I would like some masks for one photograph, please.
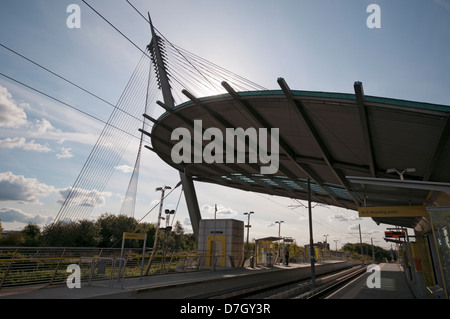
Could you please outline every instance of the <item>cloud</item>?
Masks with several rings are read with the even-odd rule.
[[[434,0],[434,2],[438,4],[444,8],[448,10],[450,10],[450,2],[443,0]]]
[[[19,127],[27,123],[27,118],[26,114],[16,103],[12,98],[12,95],[8,92],[7,88],[0,85],[0,127]]]
[[[0,211],[0,219],[2,222],[9,223],[17,222],[24,223],[42,224],[46,224],[50,223],[53,219],[53,217],[39,215],[41,214],[32,215],[15,208],[2,208]]]
[[[57,159],[64,159],[73,157],[73,154],[71,152],[71,148],[67,148],[63,147],[61,149],[61,153],[57,154],[56,155]]]
[[[68,187],[67,188],[58,190],[59,194],[60,194],[61,198],[58,202],[59,204],[63,204],[70,193],[70,197],[66,205],[74,206],[91,207],[100,207],[104,206],[106,202],[106,198],[113,195],[109,192],[101,192],[97,190],[87,190],[78,188]]]
[[[356,224],[353,224],[349,226],[348,229],[348,230],[353,231],[359,231],[360,225]]]
[[[1,140],[0,141],[0,148],[5,148],[12,149],[16,148],[25,150],[29,151],[46,152],[50,152],[51,150],[48,146],[39,144],[34,142],[34,140],[27,142],[25,138],[23,137],[16,137],[12,138],[8,138]]]
[[[118,170],[124,173],[128,173],[133,172],[134,168],[132,166],[126,165],[122,165],[114,167],[114,169]]]
[[[92,134],[77,132],[66,132],[58,128],[54,127],[52,123],[48,119],[43,118],[33,121],[35,122],[28,121],[27,126],[26,132],[22,132],[22,135],[26,137],[43,139],[55,141],[61,144],[68,141],[92,145],[94,144],[98,137],[98,136]]]
[[[39,203],[38,196],[47,196],[54,191],[54,187],[41,183],[39,183],[37,179],[31,178],[27,178],[23,176],[19,175],[15,175],[11,172],[2,172],[0,175],[0,201],[18,201],[24,203]]]
[[[230,217],[234,216],[238,214],[238,212],[228,207],[224,207],[223,205],[219,204],[217,206],[217,215],[220,216],[226,216]],[[204,204],[201,208],[209,214],[214,214],[215,212],[215,205]]]
[[[338,213],[334,213],[334,214],[328,216],[328,221],[331,222],[342,222],[360,220],[361,218],[357,216],[352,216],[350,217],[343,214]]]

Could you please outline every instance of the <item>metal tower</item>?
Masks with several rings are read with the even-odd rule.
[[[160,46],[161,42],[158,36],[157,37],[149,12],[148,16],[152,37],[152,39],[148,47],[150,52],[160,86],[163,96],[164,104],[173,109],[175,105],[172,94],[165,63],[164,55]],[[198,240],[199,223],[201,218],[197,197],[192,177],[181,171],[179,173],[191,222],[196,240]]]

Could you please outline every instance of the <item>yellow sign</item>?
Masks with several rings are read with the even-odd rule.
[[[134,233],[124,232],[123,235],[123,239],[128,239],[145,240],[146,238],[146,233]]]
[[[418,217],[427,215],[426,206],[383,206],[379,207],[358,207],[359,217]]]

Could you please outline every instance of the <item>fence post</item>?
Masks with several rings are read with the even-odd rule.
[[[56,268],[54,272],[50,281],[49,285],[52,285],[55,277],[59,268],[60,265],[63,257],[66,251],[66,249],[65,247],[61,255]]]
[[[14,259],[18,250],[18,248],[16,248],[16,249],[11,260],[5,273],[0,284],[0,289],[1,289],[5,281],[10,269]]]

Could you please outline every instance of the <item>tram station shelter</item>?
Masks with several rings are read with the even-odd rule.
[[[311,201],[359,211],[360,215],[388,228],[404,228],[414,234],[398,241],[404,247],[406,265],[410,272],[409,282],[416,287],[424,298],[450,298],[450,244],[449,240],[450,216],[450,106],[364,95],[362,82],[354,82],[352,94],[292,90],[283,78],[278,78],[279,89],[275,90],[238,92],[226,82],[221,83],[227,93],[214,96],[199,98],[183,90],[189,101],[171,108],[166,107],[166,112],[155,120],[151,132],[144,132],[151,137],[151,146],[147,146],[169,165],[183,173],[190,181],[212,183],[244,190],[305,200],[311,195]],[[171,135],[176,128],[184,127],[191,133],[192,139],[189,144],[195,147],[194,120],[202,120],[202,133],[211,128],[220,131],[225,138],[227,128],[255,129],[260,133],[266,128],[268,136],[274,137],[274,127],[279,129],[278,141],[267,139],[269,147],[279,160],[277,172],[269,174],[261,173],[261,168],[269,165],[265,157],[258,157],[256,162],[251,162],[250,135],[245,146],[246,161],[240,163],[236,157],[242,152],[237,142],[225,140],[234,148],[234,162],[217,160],[211,163],[190,161],[176,162],[172,159],[172,149],[180,140],[172,140]],[[191,221],[197,233],[200,218],[198,209],[188,204]],[[195,203],[195,191],[192,187],[187,195]],[[210,145],[211,140],[202,139],[202,147]],[[215,152],[216,159],[221,155]]]
[[[198,252],[205,257],[205,266],[228,267],[237,267],[243,263],[244,257],[244,224],[242,221],[231,219],[201,219],[200,223],[198,241]]]

